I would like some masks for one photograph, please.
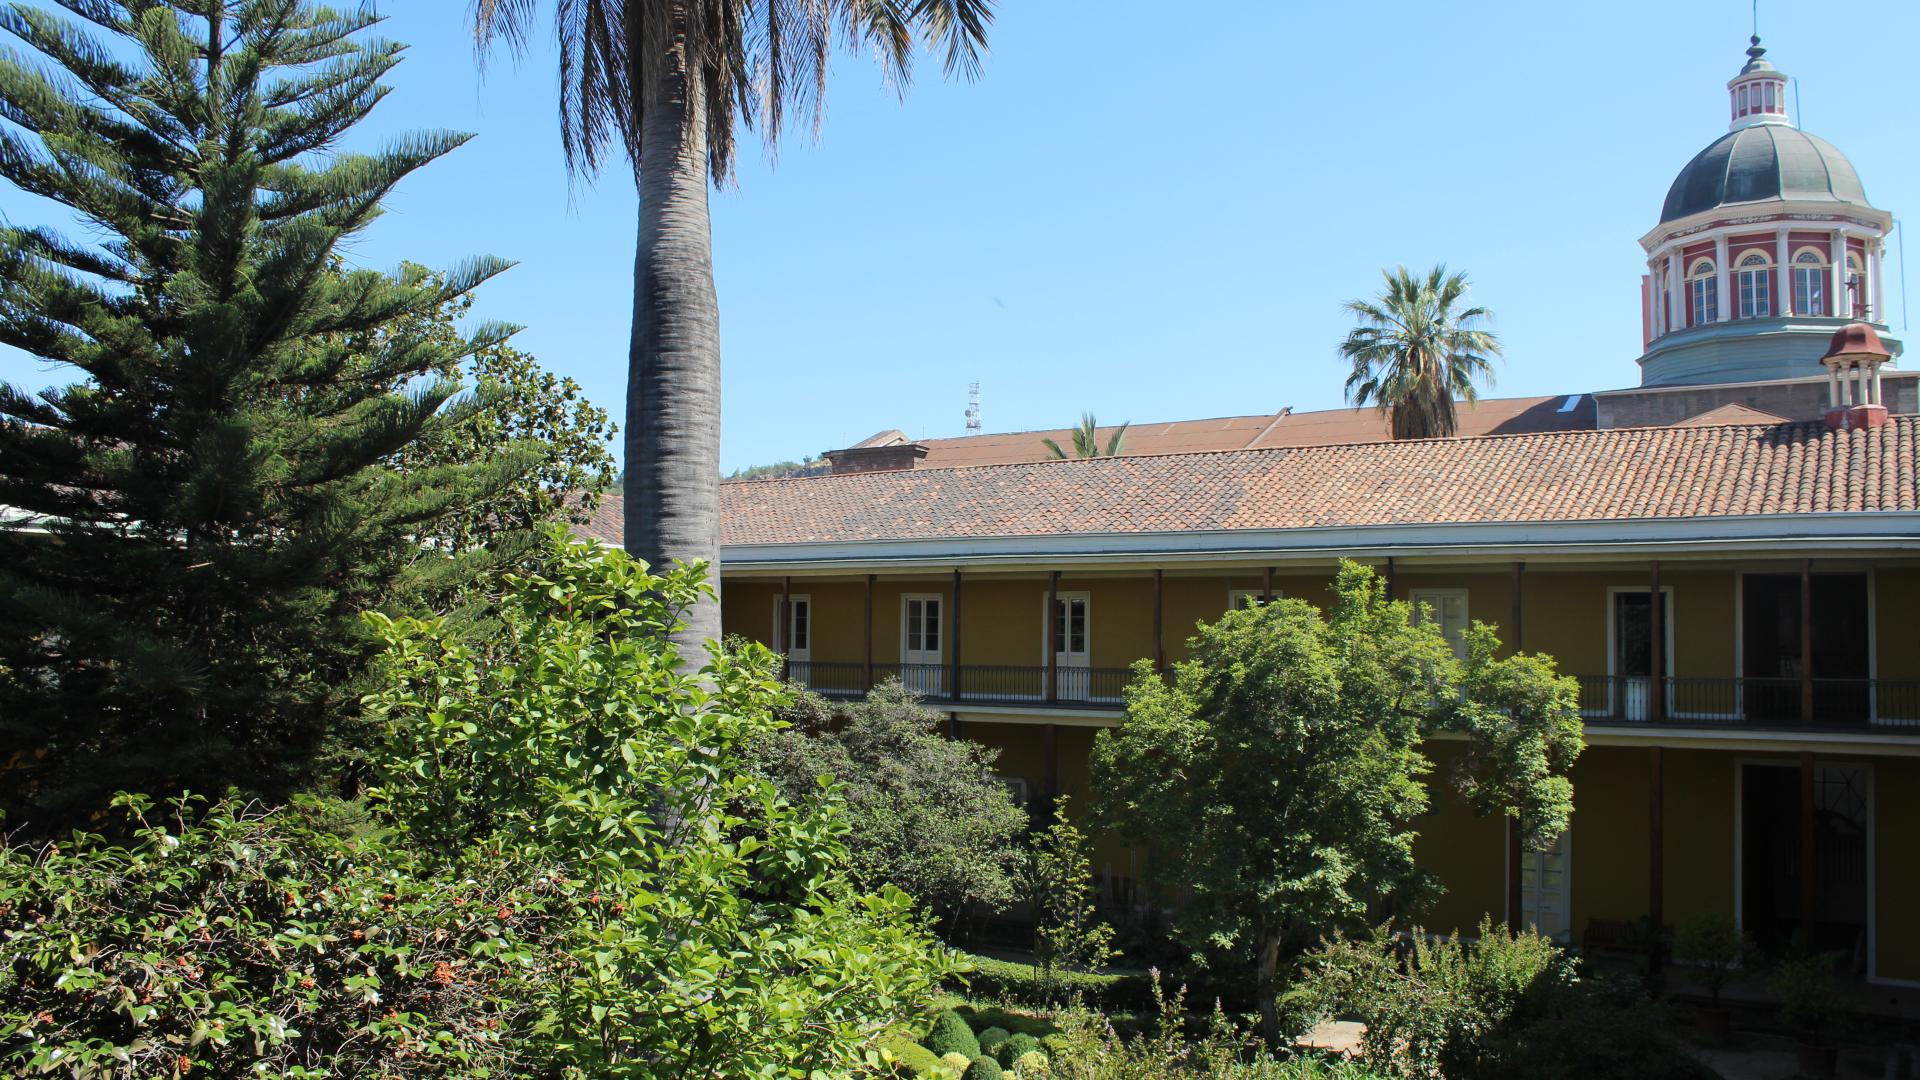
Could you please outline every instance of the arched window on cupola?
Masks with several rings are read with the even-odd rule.
[[[1792,259],[1792,310],[1794,314],[1806,316],[1824,316],[1829,314],[1826,295],[1830,272],[1825,255],[1817,247],[1802,247],[1795,252]]]
[[[1767,317],[1772,314],[1771,293],[1772,262],[1764,253],[1753,251],[1743,256],[1739,261],[1737,277],[1738,317],[1743,318]]]
[[[1861,262],[1857,254],[1850,250],[1845,257],[1845,274],[1842,281],[1841,303],[1843,316],[1852,316],[1859,308],[1863,299],[1866,286],[1865,278]]]
[[[1702,259],[1695,262],[1689,271],[1688,282],[1690,297],[1690,325],[1698,325],[1715,321],[1718,317],[1717,305],[1716,268],[1711,259]]]

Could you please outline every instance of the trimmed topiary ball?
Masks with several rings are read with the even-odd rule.
[[[1054,1033],[1044,1036],[1040,1041],[1041,1048],[1050,1058],[1057,1058],[1069,1052],[1071,1048],[1067,1039],[1063,1034]]]
[[[963,1017],[951,1010],[946,1010],[936,1015],[933,1028],[922,1044],[936,1055],[958,1052],[971,1060],[981,1054],[979,1042]]]
[[[1004,1028],[997,1026],[992,1026],[978,1033],[978,1041],[981,1052],[991,1055],[995,1054],[999,1047],[1010,1039],[1010,1032]]]
[[[1013,1067],[1018,1073],[1021,1080],[1040,1080],[1050,1075],[1050,1059],[1044,1050],[1033,1050],[1019,1056],[1013,1063]]]
[[[971,1064],[971,1058],[959,1052],[949,1052],[939,1058],[952,1070],[954,1077],[963,1076]]]
[[[964,1076],[964,1080],[1004,1080],[1004,1073],[999,1063],[994,1059],[983,1054],[973,1058],[971,1063]]]
[[[895,1063],[892,1075],[919,1079],[945,1075],[951,1066],[928,1049],[905,1038],[898,1038],[883,1043],[882,1048],[889,1052]]]
[[[1025,1054],[1041,1050],[1040,1042],[1029,1034],[1021,1033],[1011,1036],[998,1045],[995,1055],[1002,1064],[1010,1066]]]

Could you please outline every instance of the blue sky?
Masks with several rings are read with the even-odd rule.
[[[966,384],[981,381],[987,430],[1064,426],[1089,409],[1106,421],[1147,421],[1339,406],[1344,372],[1334,350],[1349,325],[1341,303],[1377,291],[1382,266],[1446,264],[1469,273],[1508,350],[1492,394],[1545,394],[1619,387],[1637,382],[1640,248],[1674,173],[1726,127],[1725,82],[1742,64],[1750,18],[1746,0],[1290,4],[1212,0],[1203,19],[1170,19],[1165,0],[1002,0],[983,79],[948,84],[931,58],[901,101],[862,54],[839,57],[818,142],[802,127],[771,164],[749,136],[735,187],[715,194],[713,218],[725,370],[725,469],[834,449],[891,426],[924,437],[962,434]],[[526,324],[520,343],[617,414],[623,400],[636,197],[623,174],[571,187],[558,159],[551,40],[543,33],[525,60],[497,57],[481,79],[458,2],[388,2],[387,34],[414,46],[361,141],[427,126],[475,131],[474,143],[411,179],[350,257],[383,268],[404,258],[439,266],[484,251],[520,261],[481,295],[477,314]],[[1910,135],[1916,84],[1899,58],[1920,41],[1920,3],[1867,0],[1845,6],[1762,4],[1760,27],[1774,63],[1799,80],[1803,124],[1850,155],[1875,205],[1920,218],[1920,144]],[[0,378],[37,388],[61,377],[28,359],[0,356]],[[1890,253],[1887,295],[1897,333],[1902,323],[1900,267]],[[0,209],[15,218],[40,213],[4,193]]]

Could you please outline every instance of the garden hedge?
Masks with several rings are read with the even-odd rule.
[[[1011,1067],[1016,1060],[1028,1053],[1040,1050],[1040,1042],[1031,1035],[1022,1033],[1008,1038],[1002,1042],[992,1051],[1002,1064]]]
[[[1055,970],[1056,995],[1071,997],[1077,994],[1088,1007],[1100,1010],[1139,1011],[1152,1007],[1151,985],[1147,976],[1132,974],[1117,975]],[[976,998],[1004,997],[1023,1002],[1038,1003],[1047,998],[1046,988],[1038,966],[970,955],[965,958],[974,970],[958,977],[965,980],[967,993]]]
[[[965,1080],[1004,1080],[1004,1074],[999,1063],[992,1058],[984,1055],[979,1055],[972,1059],[972,1063],[965,1074]]]
[[[952,1010],[945,1010],[937,1015],[931,1031],[922,1043],[936,1056],[959,1052],[971,1059],[981,1054],[980,1045],[973,1031],[964,1018]]]

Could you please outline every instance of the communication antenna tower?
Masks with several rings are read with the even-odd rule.
[[[967,435],[979,435],[982,430],[980,399],[980,383],[976,381],[970,383],[968,404],[965,414]]]

